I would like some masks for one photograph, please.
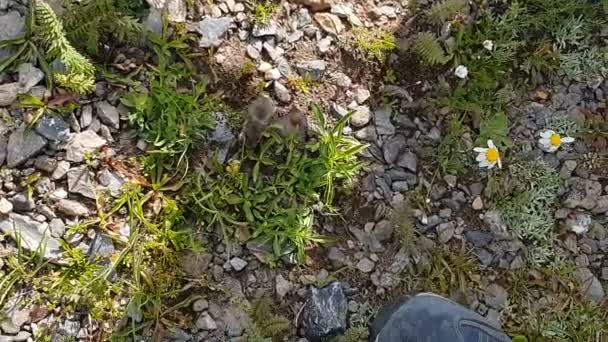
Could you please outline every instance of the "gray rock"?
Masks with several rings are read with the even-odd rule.
[[[90,153],[95,151],[106,144],[106,140],[101,137],[91,130],[87,130],[82,132],[81,132],[74,135],[70,138],[65,147],[66,151],[66,160],[74,162],[83,162],[85,158],[85,153]]]
[[[223,144],[230,143],[234,141],[235,137],[231,129],[225,114],[220,112],[213,113],[215,120],[215,125],[208,135],[209,142],[214,143]]]
[[[390,239],[393,233],[395,225],[391,221],[387,220],[382,220],[376,224],[372,233],[377,239],[378,241],[382,242],[386,241]]]
[[[397,165],[415,173],[417,170],[417,156],[413,152],[407,151],[402,154],[397,161]]]
[[[0,214],[5,215],[9,213],[13,210],[13,204],[5,198],[4,197],[0,197]]]
[[[193,304],[193,310],[196,312],[201,312],[208,309],[209,308],[209,304],[207,300],[203,299],[197,299]]]
[[[14,210],[20,212],[27,212],[32,211],[35,207],[35,203],[32,197],[30,196],[26,193],[17,193],[11,200],[13,207]]]
[[[70,168],[70,163],[66,161],[59,161],[51,176],[52,180],[57,180],[62,178],[66,175]]]
[[[25,30],[25,18],[20,15],[18,11],[10,11],[10,12],[0,15],[0,41],[14,39],[20,36]],[[4,59],[11,53],[11,49],[0,49],[0,59]]]
[[[24,126],[21,126],[10,135],[7,148],[7,156],[6,161],[9,168],[15,167],[21,164],[31,157],[42,151],[47,144],[47,141],[41,136],[35,132],[28,129]]]
[[[194,338],[185,331],[177,327],[169,327],[166,332],[167,334],[167,338],[168,338],[172,341],[181,342],[185,342],[190,341]]]
[[[290,281],[286,279],[280,274],[278,274],[275,279],[275,289],[277,294],[281,299],[285,297],[288,293],[292,291],[294,286],[293,285]]]
[[[488,306],[498,310],[504,309],[508,304],[508,292],[501,286],[494,283],[489,285],[486,289],[485,294],[485,302]]]
[[[20,331],[20,327],[16,325],[8,319],[4,319],[0,321],[0,328],[4,333],[11,334],[16,334]],[[1,337],[0,336],[0,341],[2,341]]]
[[[84,129],[85,128],[92,124],[93,118],[93,109],[92,105],[88,104],[82,107],[82,109],[80,117],[80,127]]]
[[[240,258],[236,257],[235,257],[231,259],[230,260],[229,262],[233,269],[238,272],[243,270],[248,264],[248,262]]]
[[[322,78],[325,72],[327,65],[326,61],[320,60],[312,60],[308,61],[301,62],[296,64],[296,69],[301,76],[310,78],[311,80],[318,81]]]
[[[45,155],[39,155],[34,161],[34,167],[35,169],[44,171],[48,173],[53,173],[56,168],[58,163],[56,159],[52,157]]]
[[[250,58],[254,60],[258,60],[261,58],[261,54],[259,49],[252,45],[247,45],[246,50],[247,54]]]
[[[601,283],[589,269],[582,267],[584,268],[579,268],[575,271],[574,275],[578,282],[582,292],[586,297],[598,304],[599,304],[603,301],[605,293]]]
[[[69,192],[81,194],[83,196],[88,198],[95,199],[96,197],[95,187],[91,173],[89,170],[87,165],[81,165],[81,166],[70,169],[67,174],[68,182],[68,190]]]
[[[22,246],[26,249],[31,251],[35,251],[41,248],[41,253],[44,258],[50,259],[54,259],[59,257],[61,253],[61,246],[58,240],[51,236],[48,224],[34,221],[28,217],[14,213],[10,213],[7,218],[0,220],[0,231],[8,235],[15,240],[19,240]]]
[[[0,342],[22,342],[27,341],[31,338],[31,333],[26,331],[19,331],[16,335],[12,336],[0,335]]]
[[[328,251],[327,256],[330,261],[335,268],[339,268],[345,265],[346,259],[346,255],[337,247],[333,246],[331,247],[330,247]]]
[[[483,201],[481,197],[479,196],[478,196],[473,200],[472,207],[475,210],[482,210],[484,207]]]
[[[442,243],[446,243],[451,240],[454,235],[455,231],[455,226],[454,222],[448,222],[446,223],[442,223],[437,226],[438,240]]]
[[[89,209],[82,204],[76,201],[66,199],[62,199],[57,202],[56,206],[58,210],[65,214],[69,216],[85,216],[89,215]]]
[[[404,135],[397,135],[385,141],[382,146],[384,159],[387,164],[394,164],[400,154],[405,150],[406,146],[406,141]]]
[[[123,186],[125,182],[123,178],[117,174],[113,172],[108,169],[103,169],[98,173],[97,178],[100,184],[104,189],[108,191],[111,196],[116,197],[120,196]]]
[[[369,107],[365,105],[360,105],[362,106],[356,106],[352,109],[354,113],[351,117],[351,122],[352,126],[359,128],[367,125],[371,119],[371,113]]]
[[[19,83],[21,87],[21,92],[24,93],[28,92],[31,88],[38,84],[44,77],[44,73],[39,69],[35,67],[30,63],[23,63],[17,69],[18,73],[18,77]]]
[[[111,237],[105,234],[98,232],[95,236],[88,252],[88,257],[89,261],[93,262],[102,259],[109,259],[116,251]]]
[[[62,335],[72,337],[76,337],[80,328],[80,321],[72,320],[65,320],[62,327],[61,326],[60,332]]]
[[[226,327],[228,337],[237,337],[242,335],[244,331],[249,325],[250,320],[248,315],[241,309],[235,306],[230,306],[224,310],[221,319]]]
[[[6,83],[0,85],[0,107],[8,106],[16,100],[18,95],[21,91],[21,85],[17,82],[12,83]]]
[[[363,258],[357,263],[356,267],[358,270],[364,273],[368,273],[372,272],[375,266],[375,263],[369,259],[367,258]]]
[[[395,192],[405,192],[409,190],[409,186],[408,182],[404,181],[396,181],[391,184],[391,189]]]
[[[197,29],[201,36],[199,43],[199,46],[204,48],[217,47],[222,43],[222,38],[229,29],[233,19],[226,17],[221,18],[206,18],[200,22]]]
[[[364,88],[358,88],[355,92],[355,100],[360,104],[364,103],[368,99],[370,98],[371,94],[369,90]]]
[[[292,98],[290,93],[288,89],[281,83],[277,81],[276,80],[273,84],[275,93],[278,100],[285,103],[289,103],[290,102]]]
[[[322,289],[312,288],[305,303],[296,319],[297,325],[305,337],[311,341],[316,342],[321,340],[322,338],[335,336],[343,334],[347,327],[347,319],[348,303],[341,283],[335,282]]]
[[[162,10],[152,7],[151,7],[149,11],[148,15],[143,22],[144,27],[146,31],[153,32],[160,35],[162,34],[163,26],[162,18],[163,14]]]
[[[608,196],[602,196],[596,199],[596,206],[593,208],[592,213],[595,214],[604,214],[608,212]]]
[[[466,231],[465,234],[465,239],[474,246],[479,248],[480,247],[484,247],[491,243],[493,239],[493,235],[490,233],[482,231]]]
[[[4,161],[5,161],[7,152],[7,148],[8,138],[4,135],[0,135],[0,166],[3,165]]]
[[[252,35],[257,38],[271,36],[275,36],[277,33],[277,25],[274,21],[270,21],[270,22],[264,25],[255,25],[252,32]]]
[[[106,101],[95,102],[95,109],[97,115],[103,123],[115,129],[119,129],[120,125],[120,117],[117,108],[112,105]]]
[[[62,237],[65,233],[65,228],[66,226],[62,219],[56,218],[52,218],[49,224],[49,227],[51,231],[51,235],[54,237],[58,238]]]
[[[392,110],[389,106],[385,106],[374,111],[373,115],[374,117],[374,121],[378,134],[383,135],[395,135],[395,128],[391,121]]]
[[[49,140],[59,141],[63,141],[67,139],[69,132],[69,126],[64,120],[59,117],[55,116],[43,116],[38,122],[35,129],[38,134]]]
[[[201,330],[208,331],[216,330],[217,328],[217,324],[215,320],[207,313],[206,312],[202,314],[201,314],[197,320],[195,324],[197,328]]]
[[[267,81],[271,81],[280,79],[281,77],[281,73],[278,68],[274,68],[269,70],[264,73],[264,77]]]

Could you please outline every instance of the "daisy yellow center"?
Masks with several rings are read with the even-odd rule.
[[[550,141],[551,145],[558,147],[560,146],[562,142],[561,139],[560,135],[556,133],[553,133],[550,138]]]
[[[489,148],[486,152],[486,159],[491,162],[494,162],[498,161],[499,157],[499,153],[497,149],[495,148]]]

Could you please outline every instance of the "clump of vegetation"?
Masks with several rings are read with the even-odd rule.
[[[112,0],[87,0],[78,2],[66,1],[64,20],[68,39],[91,56],[97,56],[99,53],[99,47],[101,39],[104,41],[133,41],[140,36],[143,30],[142,24],[138,22],[137,18],[124,14],[123,10],[136,13],[142,10],[139,8],[141,4],[136,5],[139,1],[133,1],[133,8],[127,7],[124,1]]]
[[[396,43],[394,35],[390,32],[382,31],[372,31],[359,28],[353,30],[355,46],[360,49],[367,60],[373,60],[379,62],[384,62],[386,59],[388,54],[396,48]]]
[[[369,337],[369,330],[367,326],[362,325],[351,327],[347,330],[343,336],[337,336],[332,338],[328,338],[326,342],[363,342],[368,341]]]
[[[251,322],[247,336],[247,341],[252,342],[269,342],[282,340],[291,330],[291,324],[290,320],[283,316],[276,314],[273,308],[274,306],[271,299],[266,296],[255,301],[250,311]]]
[[[267,25],[274,14],[279,8],[279,5],[272,0],[256,0],[249,4],[252,9],[252,18],[253,22],[259,25]]]
[[[457,117],[451,119],[447,125],[447,134],[442,139],[437,149],[437,160],[442,172],[446,174],[461,174],[465,172],[469,160],[468,149],[463,141],[463,134],[469,130],[462,122],[462,118]]]
[[[502,192],[503,197],[498,200],[497,208],[511,232],[519,238],[530,243],[530,251],[529,260],[533,262],[547,262],[553,255],[553,248],[556,237],[554,229],[555,223],[553,216],[553,206],[562,183],[559,173],[549,166],[540,162],[527,162],[510,164],[511,181],[512,187],[510,192]]]
[[[325,241],[313,229],[315,211],[333,210],[332,206],[336,190],[352,183],[363,166],[357,159],[358,154],[367,147],[342,132],[351,115],[343,117],[333,128],[329,128],[324,115],[318,107],[314,111],[317,124],[314,134],[314,140],[303,148],[299,136],[291,134],[283,136],[273,128],[266,131],[264,139],[256,148],[244,147],[236,160],[232,160],[226,167],[219,165],[209,167],[204,174],[195,175],[191,183],[188,197],[196,214],[210,229],[217,228],[227,238],[234,234],[243,241],[253,239],[262,244],[270,246],[275,257],[290,256],[301,262],[305,260],[305,251],[312,243]]]
[[[307,73],[301,76],[295,75],[288,77],[287,84],[290,88],[303,94],[308,94],[315,83],[313,79],[311,78],[310,74]]]
[[[443,0],[445,1],[434,3],[425,13],[429,20],[435,24],[439,24],[440,25],[446,22],[466,9],[467,4],[467,0]]]
[[[415,51],[426,64],[431,65],[441,64],[445,64],[451,60],[451,56],[447,55],[440,43],[433,34],[429,32],[425,32],[418,35],[415,42]]]
[[[397,234],[401,242],[402,246],[409,247],[414,246],[417,238],[415,224],[414,210],[411,206],[411,200],[405,200],[396,207],[395,207],[391,213],[390,218],[391,223],[395,226]]]

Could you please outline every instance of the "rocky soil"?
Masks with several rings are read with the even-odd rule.
[[[284,114],[295,108],[307,111],[312,103],[328,109],[336,119],[351,111],[356,112],[346,131],[369,146],[363,157],[369,164],[354,192],[340,195],[341,219],[322,219],[317,230],[335,241],[311,250],[306,265],[269,267],[252,246],[205,236],[206,252],[183,256],[183,264],[191,279],[204,279],[206,285],[195,290],[200,297],[184,310],[191,319],[184,324],[167,327],[165,341],[246,341],[252,321],[247,307],[261,297],[272,296],[279,312],[294,322],[289,341],[310,341],[368,323],[380,305],[410,291],[435,291],[454,298],[515,334],[521,325],[522,300],[515,280],[539,284],[525,297],[529,308],[548,306],[563,299],[564,287],[577,290],[593,302],[603,303],[608,282],[608,155],[602,142],[579,139],[555,153],[545,153],[538,147],[538,135],[552,118],[564,115],[583,119],[587,112],[607,113],[608,81],[580,82],[557,75],[510,106],[512,148],[504,158],[502,174],[509,175],[509,165],[517,160],[543,160],[558,172],[563,182],[554,214],[559,232],[555,247],[561,261],[576,268],[568,284],[549,276],[528,264],[528,243],[510,233],[494,206],[495,198],[487,183],[494,174],[479,169],[475,163],[474,140],[468,132],[461,137],[467,148],[468,172],[459,176],[439,171],[436,151],[447,130],[441,109],[429,109],[427,97],[441,91],[441,83],[415,72],[399,71],[403,78],[393,82],[382,80],[382,66],[361,59],[351,42],[356,28],[411,34],[408,22],[413,16],[405,1],[284,1],[265,27],[254,22],[246,3],[236,0],[197,2],[187,12],[184,0],[167,1],[171,21],[185,23],[186,28],[197,35],[198,47],[209,56],[202,62],[211,73],[213,86],[223,90],[224,100],[240,112],[255,95],[260,82]],[[37,250],[48,262],[61,265],[64,242],[85,252],[89,260],[103,260],[115,253],[114,241],[92,226],[74,234],[67,234],[68,228],[95,216],[98,193],[117,197],[130,176],[109,160],[126,160],[147,150],[128,123],[129,110],[118,101],[125,91],[100,79],[93,94],[78,99],[79,108],[64,116],[44,115],[30,128],[31,112],[15,104],[20,94],[32,94],[42,98],[57,98],[45,87],[43,71],[27,62],[13,72],[0,73],[0,268],[4,267],[3,256],[14,253],[18,239],[24,249]],[[27,287],[12,291],[0,320],[0,341],[31,341],[40,329],[49,329],[58,342],[62,337],[80,341],[99,340],[100,322],[92,321],[86,311],[65,315],[60,305],[48,310],[35,305],[21,305],[33,295]],[[23,29],[25,8],[15,1],[0,1],[0,40],[13,38]],[[152,9],[145,23],[148,30],[159,32],[161,9]],[[302,91],[289,82],[297,75],[311,77],[309,91]],[[238,78],[246,62],[256,66],[248,82]],[[388,57],[388,68],[403,68],[397,50]],[[129,312],[124,322],[140,322],[137,312]],[[458,82],[451,69],[440,76]],[[129,233],[128,226],[117,230],[126,237]]]

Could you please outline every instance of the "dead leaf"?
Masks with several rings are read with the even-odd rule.
[[[327,13],[315,13],[314,18],[324,31],[337,36],[341,32],[342,32],[345,28],[340,19],[340,18],[333,14]]]

